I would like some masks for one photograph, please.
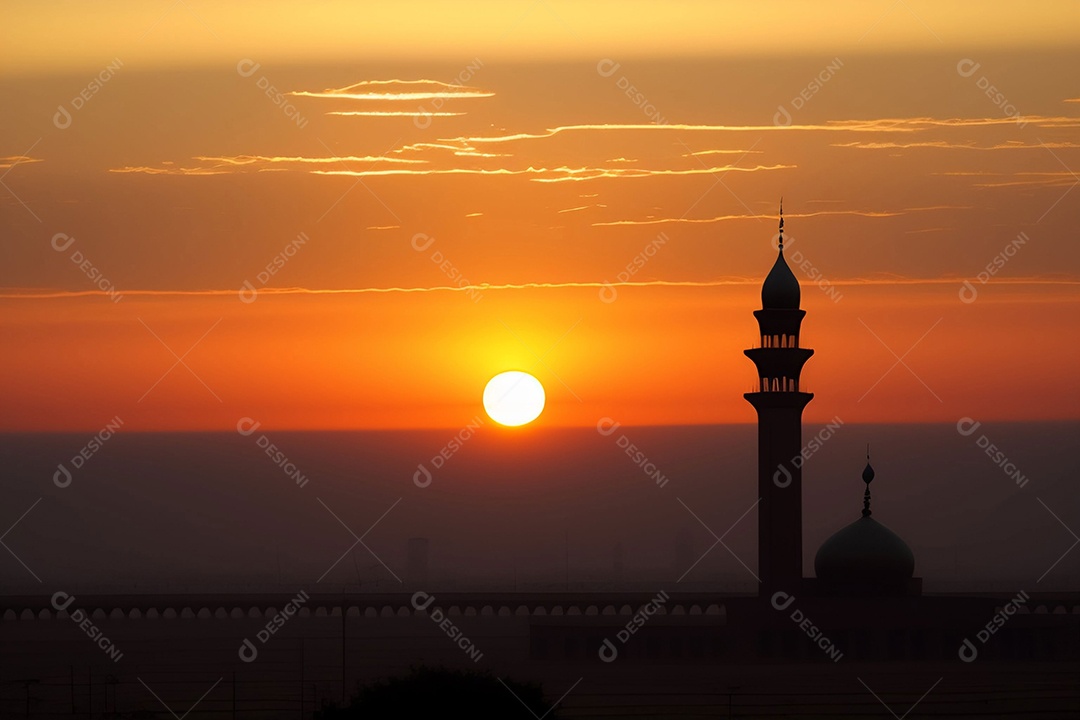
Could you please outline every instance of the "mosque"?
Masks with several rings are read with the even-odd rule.
[[[976,656],[1012,661],[1080,659],[1080,621],[1070,599],[999,593],[924,595],[912,551],[902,538],[872,516],[870,487],[876,476],[867,450],[861,513],[847,526],[839,529],[816,550],[813,578],[803,575],[802,464],[794,461],[802,451],[802,411],[814,396],[800,387],[801,370],[815,351],[800,345],[800,326],[807,312],[801,308],[801,286],[784,257],[782,204],[777,258],[761,287],[762,308],[753,312],[759,327],[758,346],[744,351],[757,368],[756,390],[743,395],[758,415],[758,592],[755,596],[691,597],[680,592],[634,631],[638,639],[619,650],[619,655],[647,663],[743,663],[747,662],[928,661],[968,662]],[[568,621],[558,618],[532,619],[532,658],[585,662],[612,650],[605,646],[604,617]],[[852,492],[853,516],[858,501]],[[992,624],[995,630],[975,635]]]

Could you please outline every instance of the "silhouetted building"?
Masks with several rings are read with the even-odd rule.
[[[410,585],[422,585],[428,583],[429,563],[429,538],[414,537],[407,540],[407,555],[406,578]]]
[[[760,501],[758,509],[758,572],[763,592],[773,589],[793,590],[800,585],[802,577],[802,434],[802,411],[814,395],[800,390],[800,375],[803,366],[814,352],[799,345],[800,326],[806,311],[800,309],[800,286],[783,255],[783,217],[781,204],[778,256],[761,289],[762,309],[753,312],[759,324],[760,346],[743,351],[757,366],[758,390],[744,395],[758,413],[758,490]]]

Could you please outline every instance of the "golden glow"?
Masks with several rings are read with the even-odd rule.
[[[488,382],[483,394],[483,403],[486,411],[491,418],[500,424],[513,427],[523,425],[533,421],[541,414],[545,405],[545,392],[540,382],[530,374],[520,371],[507,371],[497,375]]]

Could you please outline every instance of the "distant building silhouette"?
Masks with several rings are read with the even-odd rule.
[[[429,538],[414,537],[407,540],[407,548],[406,580],[412,587],[427,584],[429,577]]]

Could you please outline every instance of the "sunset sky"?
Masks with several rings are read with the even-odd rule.
[[[802,3],[619,2],[321,3],[299,9],[278,3],[149,2],[45,3],[11,0],[4,7],[0,119],[0,330],[3,430],[98,430],[115,416],[135,430],[230,430],[242,416],[288,429],[462,427],[480,413],[484,382],[502,370],[529,370],[545,384],[548,406],[538,423],[589,427],[606,416],[627,424],[751,423],[754,411],[740,396],[754,385],[754,368],[741,351],[754,344],[761,282],[776,257],[777,206],[784,197],[788,260],[802,284],[803,344],[817,351],[803,372],[808,422],[952,422],[961,417],[1022,420],[1078,418],[1080,274],[1080,6],[1070,3],[835,2],[826,13]]]

